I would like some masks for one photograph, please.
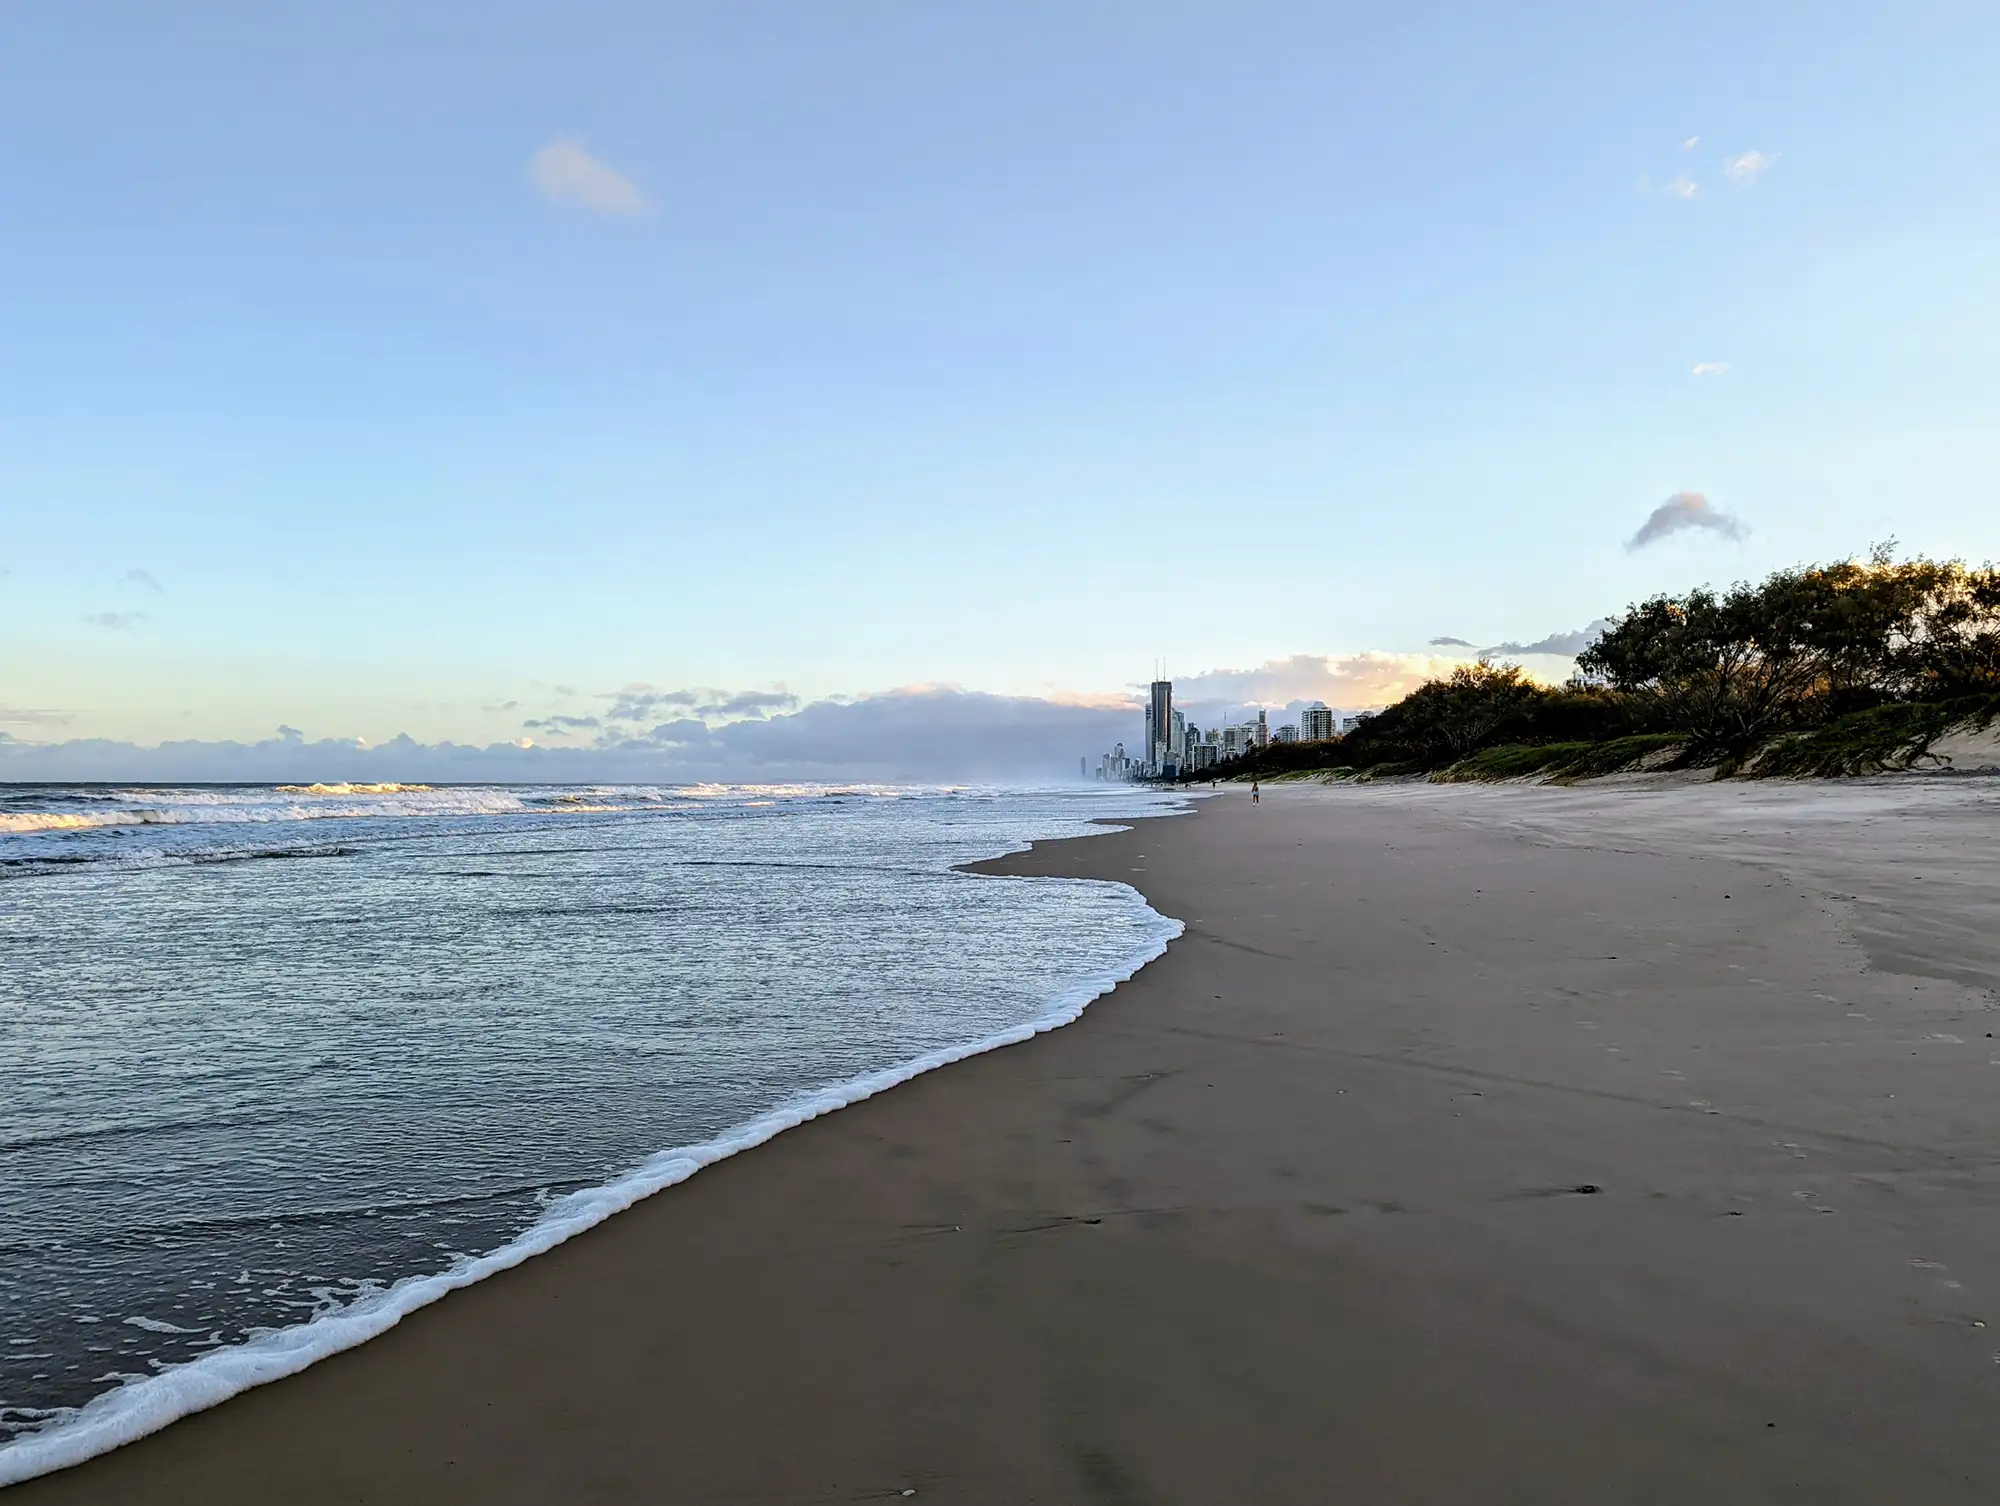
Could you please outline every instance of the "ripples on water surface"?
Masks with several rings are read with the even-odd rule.
[[[102,1391],[508,1243],[561,1194],[603,1183],[665,1148],[704,1141],[794,1096],[1034,1020],[1064,991],[1126,969],[1157,947],[1161,922],[1129,889],[1072,881],[989,881],[950,872],[951,865],[1082,828],[1090,817],[1168,809],[1146,793],[268,787],[191,790],[0,788],[0,1442],[45,1428]]]

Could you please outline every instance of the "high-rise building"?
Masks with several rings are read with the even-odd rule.
[[[1162,679],[1151,682],[1147,720],[1147,760],[1154,773],[1162,772],[1168,761],[1178,762],[1171,741],[1174,723],[1171,681]]]
[[[1300,741],[1300,730],[1297,726],[1290,724],[1284,724],[1275,729],[1272,733],[1272,742],[1279,744],[1292,744]]]
[[[1342,734],[1351,733],[1373,717],[1376,713],[1370,712],[1362,712],[1342,718]]]
[[[1261,707],[1257,714],[1255,724],[1255,745],[1261,748],[1268,745],[1269,735],[1266,713]]]
[[[1337,730],[1335,713],[1322,702],[1314,701],[1301,711],[1299,730],[1300,740],[1309,742],[1330,740],[1335,736]]]

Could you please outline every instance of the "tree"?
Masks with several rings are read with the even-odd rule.
[[[1660,595],[1631,606],[1577,661],[1584,679],[1651,700],[1665,722],[1712,749],[1739,755],[1779,729],[1819,725],[1833,717],[1891,700],[2000,688],[2000,573],[1927,560],[1893,561],[1891,545],[1880,545],[1866,559],[1782,570],[1756,585],[1738,583],[1720,596],[1705,587],[1680,596]]]

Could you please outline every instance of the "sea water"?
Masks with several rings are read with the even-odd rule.
[[[1178,929],[1122,884],[970,877],[953,865],[1090,829],[1091,818],[1164,814],[1174,803],[1150,792],[767,788],[0,787],[0,1484],[75,1461],[384,1330],[416,1305],[535,1253],[734,1150],[938,1064],[1058,1025],[1161,950]]]

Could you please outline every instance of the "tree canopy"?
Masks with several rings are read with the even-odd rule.
[[[1629,605],[1577,658],[1577,674],[1564,686],[1539,685],[1518,664],[1477,661],[1424,684],[1335,742],[1257,750],[1196,776],[1272,773],[1314,767],[1442,769],[1494,747],[1575,745],[1671,734],[1684,740],[1690,761],[1738,761],[1780,734],[1806,732],[1895,704],[1928,705],[1982,698],[2000,707],[2000,568],[1921,558],[1897,561],[1890,543],[1863,558],[1784,569],[1759,582],[1657,595]]]

